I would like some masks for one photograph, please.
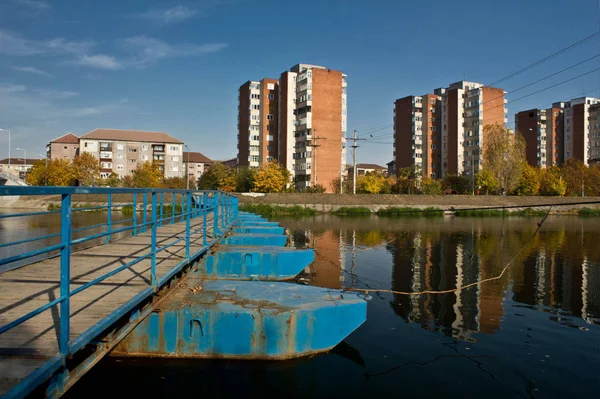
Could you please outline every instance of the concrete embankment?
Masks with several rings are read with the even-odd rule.
[[[592,204],[572,204],[587,202],[600,202],[600,197],[550,197],[534,196],[530,197],[500,196],[447,195],[441,196],[415,195],[379,195],[360,194],[354,195],[346,194],[238,194],[240,204],[265,204],[284,207],[299,206],[311,208],[319,212],[333,212],[343,207],[365,207],[374,212],[391,207],[407,207],[423,209],[433,207],[445,210],[456,209],[465,209],[495,207],[516,207],[512,210],[530,208],[542,210],[547,209],[546,205],[553,204],[551,214],[572,213],[577,213],[579,209],[584,207],[595,208],[600,208],[600,203]]]

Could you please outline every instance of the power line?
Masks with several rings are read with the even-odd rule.
[[[600,31],[597,31],[591,35],[584,38],[554,53],[519,70],[510,74],[507,76],[488,85],[488,87],[493,86],[497,84],[529,70],[547,61],[584,43],[599,35]]]
[[[578,63],[570,66],[566,68],[530,83],[509,92],[509,95],[531,86],[552,77],[564,72],[578,66],[590,61],[591,60],[600,57],[600,53],[596,55]],[[482,102],[480,105],[482,105],[504,97],[504,95],[502,95]]]

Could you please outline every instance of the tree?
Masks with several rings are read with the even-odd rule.
[[[211,168],[204,172],[198,181],[198,189],[203,190],[221,190],[230,192],[235,191],[237,184],[237,180],[236,175],[233,169],[221,163],[217,163],[209,167]]]
[[[452,175],[447,175],[442,181],[442,186],[444,190],[451,190],[459,194],[466,194],[470,192],[472,186],[472,182],[470,178],[466,176]]]
[[[541,173],[540,169],[533,167],[526,163],[523,168],[519,182],[516,187],[514,193],[515,195],[524,196],[532,196],[539,195],[541,178]]]
[[[400,194],[409,194],[414,193],[415,189],[415,181],[420,172],[416,166],[414,167],[405,167],[397,169],[397,181],[393,191]]]
[[[57,159],[58,160],[50,160],[46,162],[39,162],[34,165],[26,177],[26,182],[31,185],[35,185],[39,186],[43,185],[54,186],[74,186],[75,178],[74,170],[70,161]]]
[[[99,160],[90,153],[84,152],[75,158],[73,165],[75,177],[80,186],[92,186],[97,184],[100,179],[100,174],[101,168]]]
[[[187,188],[186,183],[187,185],[185,178],[183,177],[171,177],[169,178],[165,178],[163,183],[163,187],[171,189],[185,189]],[[190,188],[195,188],[195,183],[194,185],[190,179]]]
[[[566,184],[560,175],[560,170],[557,166],[552,166],[552,167],[545,169],[542,173],[540,188],[540,194],[547,196],[563,196],[566,191]]]
[[[309,187],[304,190],[305,193],[317,194],[318,193],[325,193],[326,190],[324,186],[320,184],[316,184],[316,185]]]
[[[486,169],[481,169],[476,175],[476,186],[485,192],[485,195],[487,195],[491,192],[495,192],[501,187],[499,182],[490,170]]]
[[[361,193],[374,194],[379,194],[385,186],[385,177],[379,174],[367,174],[357,178],[357,191]]]
[[[421,182],[421,189],[423,194],[428,195],[439,195],[443,194],[442,181],[428,177],[424,177]]]
[[[245,166],[239,168],[236,172],[236,192],[249,192],[253,191],[254,185],[254,179],[256,174],[256,170]]]
[[[346,177],[343,181],[343,193],[348,194],[348,193],[352,193],[353,189],[352,180],[347,178]],[[330,184],[333,192],[336,193],[340,193],[340,177],[336,177],[336,178],[332,180]]]
[[[158,167],[158,165],[148,162],[143,163],[138,165],[136,169],[132,172],[133,186],[137,188],[158,188],[162,186],[163,180],[163,174]]]
[[[253,191],[265,193],[276,193],[284,191],[290,180],[290,175],[288,170],[279,164],[278,164],[276,160],[271,160],[259,169],[254,178],[254,187]]]
[[[564,181],[566,186],[566,191],[565,195],[572,196],[580,196],[585,189],[585,186],[588,185],[589,171],[585,164],[581,160],[574,158],[570,158],[562,165],[560,174]]]
[[[518,185],[525,162],[525,141],[520,133],[513,134],[506,128],[496,123],[496,124],[483,126],[483,168],[489,170],[499,183],[501,188],[507,193],[513,192]]]
[[[102,185],[112,187],[117,187],[121,186],[122,182],[118,174],[111,172],[111,174],[105,179],[101,183]]]

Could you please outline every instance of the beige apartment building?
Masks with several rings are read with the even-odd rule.
[[[6,158],[0,160],[0,171],[7,173],[13,176],[24,180],[31,169],[35,165],[42,160],[38,159],[28,158]]]
[[[98,158],[101,165],[101,177],[105,178],[114,172],[122,178],[135,170],[137,166],[145,162],[155,163],[164,174],[165,178],[184,176],[183,149],[184,143],[166,133],[146,131],[111,129],[96,129],[81,136],[79,141],[80,153],[89,153]]]
[[[203,173],[209,169],[212,164],[215,162],[199,152],[183,152],[184,171],[185,169],[188,175],[188,179],[189,179],[195,182],[201,177]]]
[[[461,81],[451,84],[445,88],[437,88],[434,93],[420,96],[409,96],[396,100],[394,111],[394,157],[397,174],[403,167],[414,167],[425,177],[442,178],[448,175],[468,175],[479,172],[483,159],[484,125],[497,123],[503,126],[506,122],[505,93],[503,89],[490,87],[474,82]]]
[[[79,137],[72,133],[68,133],[51,141],[46,147],[46,155],[48,159],[54,160],[58,159],[69,160],[73,161],[79,152]]]

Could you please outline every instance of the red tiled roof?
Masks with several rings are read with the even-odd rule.
[[[199,152],[185,152],[184,150],[183,155],[183,161],[186,162],[189,160],[190,163],[214,163],[214,161],[210,159],[201,153]]]
[[[79,142],[79,137],[72,133],[68,133],[55,139],[50,141],[50,143],[59,143],[74,144],[78,144]]]
[[[168,143],[183,144],[183,142],[163,132],[158,132],[134,130],[110,129],[98,128],[81,136],[81,139],[111,140],[120,141],[131,141],[159,143]]]
[[[360,163],[356,165],[357,167],[357,169],[369,169],[378,170],[376,169],[383,170],[387,170],[387,167],[381,166],[376,164]],[[353,167],[351,165],[348,169],[348,170],[352,170]]]

